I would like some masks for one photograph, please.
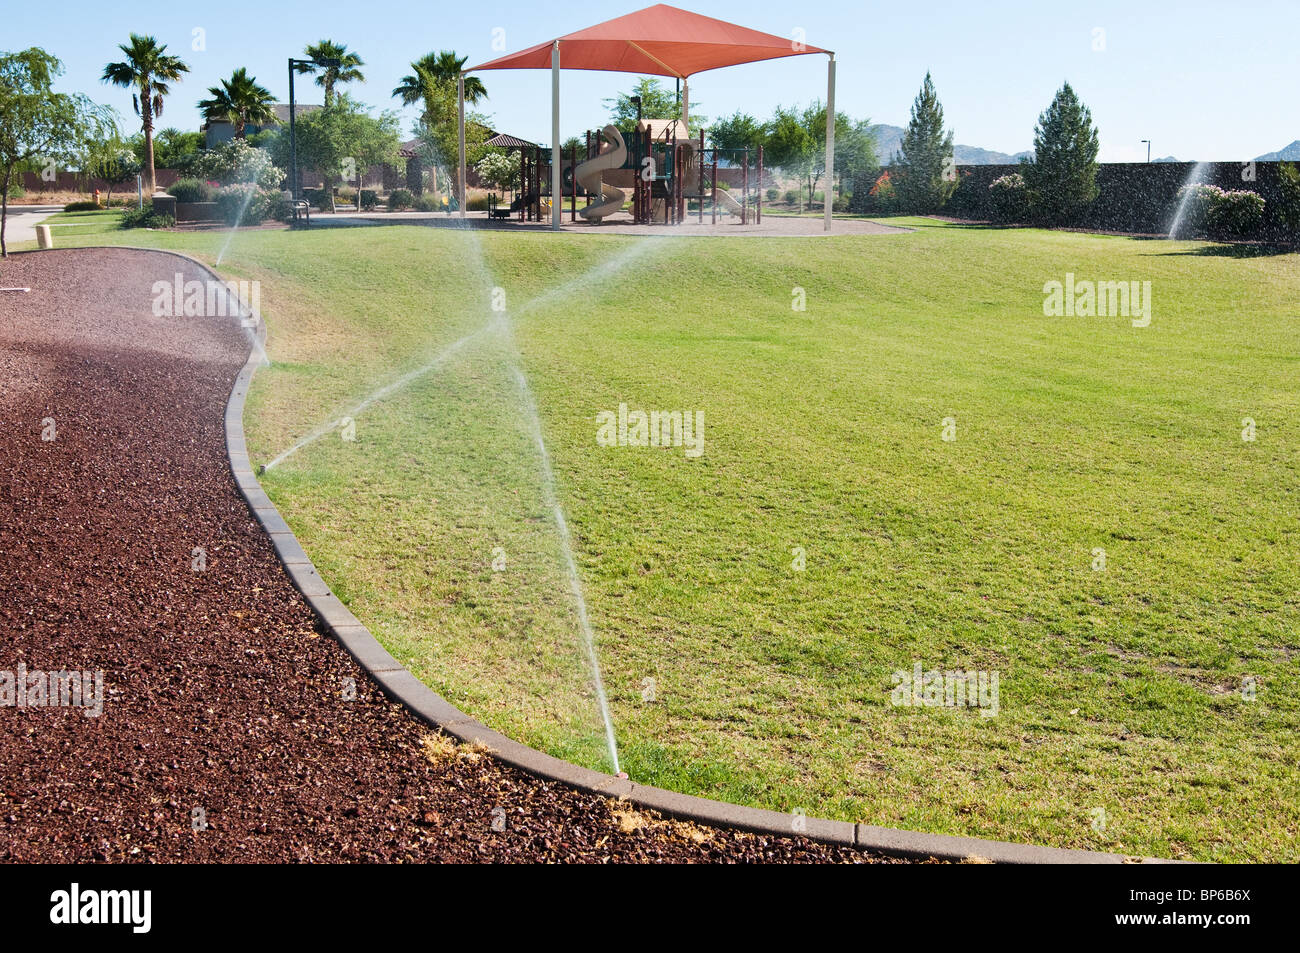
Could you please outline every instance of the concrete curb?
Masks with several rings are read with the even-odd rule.
[[[634,804],[680,819],[781,837],[802,836],[811,840],[893,856],[961,862],[971,860],[1013,864],[1076,864],[1177,863],[1158,859],[915,832],[788,814],[727,803],[644,785],[571,764],[510,739],[479,722],[439,696],[402,666],[331,592],[256,479],[248,457],[241,417],[252,379],[261,360],[255,348],[235,380],[225,412],[227,452],[236,481],[253,514],[265,528],[296,587],[335,638],[386,693],[426,723],[465,742],[484,745],[498,759],[534,775],[607,797],[622,797]],[[135,249],[177,256],[222,281],[209,266],[182,253],[165,250]],[[265,344],[265,324],[257,314],[258,342]]]

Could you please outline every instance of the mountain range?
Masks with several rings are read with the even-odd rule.
[[[1024,151],[1013,155],[955,143],[953,152],[956,163],[962,165],[1015,164],[1023,157],[1033,157],[1033,151]],[[882,163],[888,163],[899,150],[905,128],[884,124],[871,125],[870,130],[875,136],[877,158]]]
[[[1030,150],[1009,154],[967,145],[954,144],[954,159],[958,165],[1015,164],[1022,158],[1032,158],[1034,153]],[[899,150],[905,128],[886,124],[874,124],[869,129],[875,136],[877,158],[883,164],[888,163]],[[1255,161],[1300,161],[1300,140],[1296,140],[1278,151],[1257,156]],[[1155,162],[1176,162],[1183,161],[1171,156],[1167,156],[1151,160]]]
[[[1276,152],[1266,154],[1256,157],[1256,161],[1300,161],[1300,138],[1286,146]]]

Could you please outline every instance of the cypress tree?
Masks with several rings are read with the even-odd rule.
[[[953,159],[953,133],[944,131],[943,111],[928,71],[923,84],[912,107],[910,120],[901,142],[901,153],[895,157],[893,177],[897,194],[903,207],[913,212],[936,212],[950,199],[957,184]]]
[[[1060,89],[1048,109],[1040,115],[1035,131],[1035,160],[1023,160],[1022,171],[1031,205],[1038,217],[1052,224],[1066,224],[1076,221],[1098,195],[1096,181],[1099,141],[1097,129],[1093,126],[1091,112],[1080,100],[1067,81]]]

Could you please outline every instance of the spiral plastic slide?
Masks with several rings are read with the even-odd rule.
[[[580,186],[589,193],[598,192],[604,200],[577,212],[586,220],[598,223],[604,218],[622,210],[626,198],[623,191],[602,181],[603,171],[619,168],[624,164],[627,152],[625,143],[618,129],[612,125],[606,125],[601,133],[611,145],[610,149],[578,165],[574,173]]]

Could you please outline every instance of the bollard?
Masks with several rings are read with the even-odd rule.
[[[53,249],[54,245],[50,225],[38,224],[35,226],[38,242],[38,247],[43,250]]]

